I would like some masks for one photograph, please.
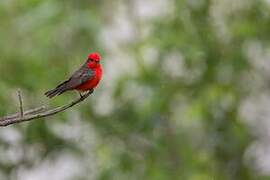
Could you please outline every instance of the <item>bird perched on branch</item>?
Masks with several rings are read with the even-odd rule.
[[[102,75],[102,66],[100,63],[101,56],[97,53],[93,53],[89,54],[87,59],[83,66],[72,74],[72,76],[67,80],[60,84],[54,89],[48,91],[44,94],[48,97],[51,98],[57,95],[59,95],[67,91],[71,90],[75,90],[79,91],[81,97],[82,97],[81,92],[89,91],[93,91],[94,89],[99,83],[101,79]]]

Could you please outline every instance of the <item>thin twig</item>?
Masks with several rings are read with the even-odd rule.
[[[74,100],[68,104],[52,109],[44,111],[45,107],[44,106],[37,108],[32,109],[25,112],[24,115],[25,116],[19,116],[19,113],[18,113],[1,118],[0,119],[0,126],[7,126],[12,124],[19,123],[26,121],[28,121],[45,117],[51,116],[66,110],[67,109],[85,100],[89,95],[93,93],[93,91],[89,91],[89,92],[83,95],[79,98]]]
[[[21,92],[19,89],[17,93],[18,93],[19,104],[20,112],[20,117],[23,117],[24,114],[23,109],[23,103],[22,99]]]
[[[46,110],[46,106],[42,106],[40,107],[39,107],[27,110],[28,111],[24,111],[24,115],[28,115],[36,113],[45,111]],[[11,115],[0,118],[0,122],[1,121],[8,119],[18,118],[20,115],[21,114],[17,113],[12,115]]]

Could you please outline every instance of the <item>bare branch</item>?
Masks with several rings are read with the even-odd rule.
[[[28,121],[45,117],[51,116],[66,110],[66,109],[70,108],[79,103],[85,100],[89,95],[93,93],[93,90],[92,90],[83,95],[79,98],[74,100],[68,104],[52,109],[46,110],[46,108],[47,107],[43,106],[25,111],[23,114],[23,116],[21,116],[23,111],[21,110],[22,106],[22,102],[20,99],[20,112],[19,112],[15,114],[0,118],[0,126],[7,126],[12,124],[19,123],[26,121]]]
[[[22,118],[24,114],[23,109],[23,104],[21,95],[21,91],[19,89],[17,93],[18,93],[19,105],[20,111],[20,115]]]
[[[24,115],[27,115],[35,113],[41,112],[46,110],[46,106],[42,106],[40,107],[28,110],[24,112]],[[18,113],[11,115],[0,118],[0,122],[1,121],[8,119],[11,119],[18,118],[20,114]]]

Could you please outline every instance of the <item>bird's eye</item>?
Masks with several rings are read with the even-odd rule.
[[[100,61],[92,59],[88,59],[88,62],[100,63],[98,62]]]

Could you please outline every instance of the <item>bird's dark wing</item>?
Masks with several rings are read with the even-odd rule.
[[[59,95],[68,90],[74,89],[85,82],[93,77],[94,77],[94,72],[90,69],[87,67],[87,63],[85,63],[80,69],[74,72],[70,78],[66,81],[58,85],[56,88],[45,93],[45,95],[51,98],[52,97],[56,95]]]
[[[86,66],[88,65],[86,64],[84,65],[80,68],[80,69],[73,73],[69,80],[66,81],[64,85],[62,85],[65,90],[68,90],[73,89],[84,83],[88,80],[92,78],[94,76],[94,72]]]

